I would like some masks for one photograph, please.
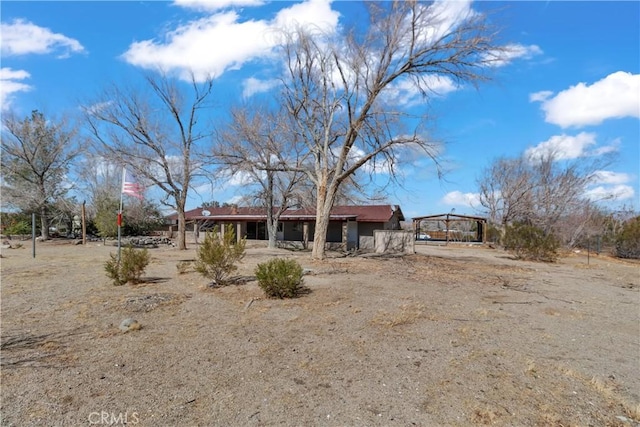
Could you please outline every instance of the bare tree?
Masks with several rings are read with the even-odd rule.
[[[256,185],[259,190],[253,195],[266,211],[269,248],[276,247],[276,237],[278,222],[281,215],[290,205],[299,183],[304,176],[297,168],[302,168],[303,162],[292,134],[286,114],[282,112],[253,106],[252,108],[244,107],[231,110],[231,120],[225,129],[219,133],[213,152],[214,158],[225,167],[223,171],[226,177],[234,176],[239,177],[248,185]],[[293,166],[292,170],[286,170],[288,166]]]
[[[523,156],[515,159],[499,158],[493,161],[484,171],[482,175],[478,180],[480,203],[486,210],[491,223],[503,227],[519,217],[527,215],[531,208],[531,192],[534,186],[530,169]]]
[[[334,38],[318,30],[298,28],[285,34],[283,48],[286,64],[282,95],[286,106],[296,125],[295,131],[299,142],[305,145],[312,167],[305,172],[316,187],[316,225],[312,257],[323,259],[330,213],[341,185],[364,165],[383,165],[395,174],[399,152],[409,147],[437,161],[436,146],[425,138],[418,127],[409,132],[406,127],[412,118],[401,105],[393,100],[392,93],[402,84],[410,84],[413,89],[425,98],[432,94],[434,81],[457,83],[469,82],[474,83],[486,79],[486,65],[498,60],[500,50],[494,43],[494,33],[489,30],[481,14],[470,12],[450,19],[438,2],[430,5],[414,1],[368,2],[369,26],[364,33],[360,27]]]
[[[158,77],[146,76],[146,89],[126,89],[113,85],[90,107],[86,108],[86,118],[100,154],[116,163],[129,167],[139,176],[156,186],[165,194],[160,203],[175,210],[178,217],[178,249],[186,249],[186,229],[185,210],[188,192],[198,177],[204,176],[204,166],[205,153],[199,148],[199,142],[212,136],[211,130],[206,124],[198,123],[212,93],[212,78],[199,84],[193,76],[190,83],[191,91],[183,90],[182,84],[165,75]]]
[[[46,241],[49,237],[49,217],[54,205],[63,201],[70,188],[66,175],[73,161],[81,151],[81,146],[76,139],[76,131],[71,125],[68,118],[54,119],[34,110],[31,115],[21,120],[11,113],[3,114],[2,121],[3,126],[1,143],[2,151],[2,161],[1,165],[3,202],[20,209],[24,212],[39,213],[41,223],[41,237]]]
[[[573,245],[588,228],[600,210],[586,196],[586,188],[594,179],[596,171],[600,170],[613,160],[611,156],[601,156],[597,158],[581,157],[574,159],[564,159],[559,151],[549,150],[543,153],[515,158],[498,158],[490,164],[478,180],[480,203],[487,211],[490,221],[502,228],[514,222],[525,222],[539,228],[548,234],[553,234],[567,245]]]

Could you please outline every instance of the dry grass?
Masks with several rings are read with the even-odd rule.
[[[379,312],[370,322],[370,324],[387,327],[394,327],[412,324],[424,317],[424,312],[425,308],[424,304],[416,303],[404,304],[395,312],[391,313],[384,311]]]

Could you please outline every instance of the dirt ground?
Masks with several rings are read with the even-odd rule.
[[[266,300],[255,281],[225,288],[207,289],[207,281],[192,269],[180,275],[177,263],[195,259],[195,248],[183,252],[172,248],[150,249],[152,259],[143,284],[114,287],[104,273],[104,263],[116,248],[91,242],[86,247],[56,242],[39,243],[33,260],[29,241],[23,248],[1,250],[1,426],[126,425],[151,426],[451,426],[486,425],[515,426],[638,426],[640,422],[640,264],[575,253],[553,264],[516,261],[500,250],[486,248],[417,246],[415,254],[402,257],[333,257],[323,262],[312,262],[309,252],[250,248],[240,267],[240,275],[251,276],[257,263],[277,256],[297,259],[311,273],[304,277],[310,292],[294,300]],[[143,328],[123,334],[118,328],[124,318],[135,318]]]

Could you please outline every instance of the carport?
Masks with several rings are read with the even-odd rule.
[[[452,242],[486,243],[486,229],[487,219],[482,217],[446,213],[442,214],[423,216],[413,218],[413,228],[416,240],[434,241],[447,243]],[[420,236],[428,236],[421,239]]]

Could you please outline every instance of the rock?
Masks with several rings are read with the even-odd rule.
[[[142,327],[140,323],[136,320],[131,318],[125,318],[121,323],[119,327],[120,330],[124,333],[126,333],[130,331],[140,330]]]

